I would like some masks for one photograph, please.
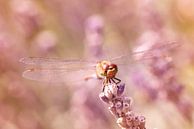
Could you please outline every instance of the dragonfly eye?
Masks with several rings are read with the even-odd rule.
[[[109,70],[114,70],[116,68],[110,67]]]
[[[112,71],[117,70],[117,66],[115,64],[111,64],[109,67],[109,70]]]

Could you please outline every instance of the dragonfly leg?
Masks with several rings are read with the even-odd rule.
[[[115,80],[112,78],[111,77],[111,81],[116,84],[117,84]]]
[[[103,87],[102,92],[104,92],[105,86],[109,83],[109,79],[105,78],[104,79],[102,83]]]
[[[105,89],[105,85],[103,85],[102,91],[103,93]]]
[[[119,84],[121,82],[121,80],[117,78],[113,78],[112,80],[114,80],[113,82],[117,84]],[[117,82],[115,80],[117,80]],[[114,79],[116,79],[114,80]]]
[[[108,79],[108,83],[112,84],[111,83],[112,79]]]

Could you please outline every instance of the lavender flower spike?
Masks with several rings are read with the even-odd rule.
[[[131,105],[132,107],[132,98],[128,97],[125,97],[123,94],[125,86],[124,82],[123,84],[107,83],[105,86],[104,90],[99,94],[99,98],[100,97],[102,101],[107,102],[105,103],[109,104],[109,108],[108,108],[112,115],[116,117],[117,119],[117,124],[123,129],[145,129],[145,117],[143,116],[135,115],[135,114],[132,110]]]

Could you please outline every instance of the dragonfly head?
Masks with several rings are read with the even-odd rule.
[[[114,78],[116,74],[118,71],[117,65],[115,64],[112,64],[108,65],[108,66],[106,70],[106,76],[109,78]]]
[[[99,75],[101,77],[114,78],[118,70],[117,65],[112,63],[108,61],[102,61],[97,64],[96,69],[97,75]]]

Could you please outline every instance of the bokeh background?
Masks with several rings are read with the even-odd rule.
[[[15,0],[0,0],[0,128],[3,129],[103,129],[119,129],[120,127],[116,124],[116,120],[109,112],[106,104],[102,102],[98,96],[101,90],[101,83],[94,81],[88,83],[78,82],[76,86],[70,83],[45,83],[28,80],[22,77],[22,72],[24,69],[24,65],[18,62],[21,57],[57,57],[65,59],[79,59],[84,58],[90,60],[94,60],[104,57],[110,58],[126,54],[130,54],[135,48],[142,45],[149,48],[150,44],[160,44],[174,42],[180,44],[172,51],[168,51],[174,60],[171,62],[173,69],[167,69],[164,75],[152,73],[149,68],[153,65],[141,66],[141,69],[135,70],[135,67],[128,62],[127,66],[119,67],[121,73],[119,78],[128,85],[124,95],[133,97],[133,110],[138,113],[146,117],[146,125],[147,129],[170,129],[174,128],[179,129],[193,129],[193,119],[194,79],[194,53],[193,49],[194,33],[194,0],[164,0],[160,1],[150,0],[122,0],[118,1],[104,0],[84,0],[80,1],[76,0]],[[169,74],[173,76],[173,86],[165,83],[166,87],[158,88],[158,83],[163,82],[169,82]],[[129,74],[128,68],[133,70],[132,74]],[[74,75],[77,78],[81,75]],[[142,61],[139,61],[140,66]]]

